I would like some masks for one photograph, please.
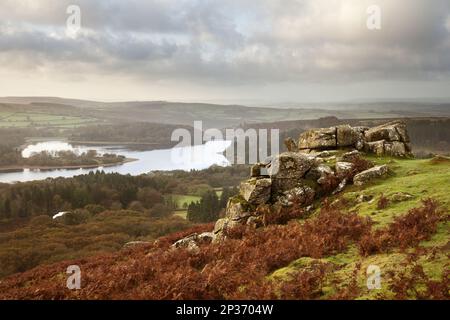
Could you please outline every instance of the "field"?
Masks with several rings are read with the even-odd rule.
[[[178,209],[174,211],[174,215],[186,219],[187,213],[187,208],[184,204],[188,205],[192,202],[200,201],[201,197],[200,196],[192,195],[171,195],[172,200],[176,203]],[[222,193],[222,188],[215,188],[215,191],[218,197],[220,197]]]
[[[96,119],[85,117],[74,116],[58,115],[49,113],[33,112],[6,112],[0,111],[0,128],[12,128],[35,127],[47,127],[70,128],[90,124],[96,122]]]

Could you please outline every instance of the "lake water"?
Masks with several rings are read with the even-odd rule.
[[[167,149],[147,151],[134,151],[122,146],[93,146],[75,145],[62,141],[47,141],[29,145],[22,152],[22,157],[28,157],[34,153],[44,151],[52,152],[70,150],[78,154],[91,150],[96,150],[99,154],[108,153],[120,154],[128,158],[133,158],[138,160],[120,165],[87,169],[34,170],[26,169],[19,172],[0,173],[0,183],[6,183],[23,182],[27,181],[42,180],[48,178],[66,177],[67,178],[102,170],[107,173],[115,173],[137,175],[159,170],[163,171],[178,170],[183,170],[188,171],[194,169],[200,170],[205,169],[213,165],[226,166],[230,163],[223,154],[226,148],[231,145],[231,141],[211,141],[201,145],[189,147]]]

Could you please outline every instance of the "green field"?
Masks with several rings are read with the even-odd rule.
[[[200,196],[192,195],[171,195],[172,200],[176,203],[178,209],[174,211],[174,215],[181,217],[185,219],[186,219],[187,213],[187,209],[182,206],[185,204],[189,205],[191,202],[195,202],[200,200],[201,198]],[[222,193],[222,189],[220,188],[216,188],[214,189],[218,197],[220,197]]]
[[[94,118],[71,116],[51,114],[50,113],[30,112],[10,112],[0,111],[0,128],[12,128],[35,127],[58,127],[67,128],[76,127],[92,123],[96,121]]]

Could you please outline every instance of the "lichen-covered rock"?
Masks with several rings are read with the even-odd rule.
[[[354,184],[358,186],[361,186],[374,179],[377,178],[387,175],[388,171],[388,167],[387,165],[383,165],[381,166],[377,166],[362,172],[356,175],[353,179]]]
[[[315,157],[313,156],[301,153],[286,152],[279,155],[274,158],[271,163],[269,170],[268,170],[271,177],[281,179],[287,178],[288,179],[292,178],[297,179],[303,178],[308,171],[316,164]]]
[[[337,146],[338,147],[346,147],[355,146],[355,145],[358,140],[360,136],[359,132],[349,125],[341,125],[336,128]]]
[[[332,195],[335,195],[343,191],[345,187],[347,184],[347,178],[344,178],[339,184],[336,189],[332,192]]]
[[[271,189],[272,181],[270,178],[266,178],[260,179],[253,178],[246,181],[240,183],[240,193],[243,198],[248,202],[252,204],[256,204],[257,205],[266,203],[270,199],[271,195]]]
[[[189,250],[190,251],[198,251],[200,246],[198,245],[211,243],[214,237],[214,233],[212,232],[206,232],[199,234],[195,233],[177,241],[171,246],[174,248],[184,248]]]
[[[310,180],[317,181],[317,183],[322,184],[328,176],[333,175],[334,175],[334,171],[328,166],[323,164],[317,165],[319,166],[314,167],[307,173],[306,178],[306,179]]]
[[[247,208],[246,208],[248,203],[246,203],[244,199],[240,199],[239,197],[233,197],[228,201],[226,209],[226,218],[231,219],[229,220],[240,221],[246,219],[249,215]]]
[[[337,140],[336,135],[337,131],[336,127],[329,128],[313,129],[305,132],[300,135],[299,140],[298,146],[300,150],[303,149],[322,149],[337,148]]]
[[[350,152],[348,152],[343,154],[341,158],[341,161],[346,162],[351,162],[361,158],[361,154],[358,150],[354,150]]]
[[[278,197],[278,202],[285,206],[290,206],[294,204],[294,202],[301,206],[307,206],[311,204],[314,200],[315,194],[314,190],[308,186],[301,186],[288,191],[284,192],[283,196]]]
[[[367,153],[371,153],[381,156],[385,154],[385,140],[382,140],[378,141],[365,143],[365,150]]]
[[[294,139],[291,138],[291,137],[284,139],[284,143],[286,147],[288,152],[297,152],[298,150],[298,146]]]
[[[398,157],[403,157],[407,155],[409,153],[404,143],[402,142],[395,141],[391,143],[385,143],[384,146],[384,154],[386,155]]]
[[[389,142],[397,141],[404,142],[409,142],[409,138],[407,134],[406,128],[406,124],[401,121],[390,122],[376,127],[371,128],[365,132],[365,138],[367,142],[372,142],[376,141],[385,140]]]
[[[353,168],[353,164],[349,162],[336,162],[335,167],[336,172],[337,176],[341,177],[345,177],[346,176],[351,172]]]
[[[255,178],[258,177],[267,176],[268,174],[267,169],[268,163],[256,163],[251,167],[251,171],[250,176]]]
[[[395,193],[391,196],[390,195],[389,199],[394,202],[399,202],[408,201],[414,198],[414,196],[408,193],[402,192],[399,192]]]

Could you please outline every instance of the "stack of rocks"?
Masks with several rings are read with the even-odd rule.
[[[226,237],[227,231],[238,226],[247,225],[257,226],[263,224],[262,217],[258,215],[258,206],[268,206],[272,208],[289,207],[295,203],[305,208],[311,205],[321,193],[323,185],[331,180],[340,182],[333,194],[340,192],[345,188],[350,172],[355,185],[362,186],[372,179],[384,176],[389,172],[386,165],[373,167],[361,172],[355,172],[354,164],[357,159],[361,157],[361,151],[380,155],[405,156],[409,155],[411,150],[405,124],[401,122],[392,122],[387,124],[373,128],[353,127],[346,125],[329,128],[311,130],[302,134],[297,144],[292,138],[285,141],[290,151],[275,156],[269,163],[258,163],[251,168],[250,178],[240,183],[240,191],[238,195],[230,199],[227,205],[225,217],[217,221],[212,234],[206,234],[215,242],[220,241]],[[194,235],[174,244],[175,247],[195,248],[195,244],[199,238],[206,238]],[[336,151],[343,148],[353,149],[345,153]],[[339,157],[335,156],[340,153]]]
[[[307,153],[330,149],[351,148],[373,154],[403,157],[411,155],[411,148],[409,139],[406,128],[406,124],[402,121],[395,121],[383,125],[372,128],[362,127],[352,127],[348,125],[343,125],[329,128],[315,129],[310,130],[301,134],[298,141],[298,150]]]

